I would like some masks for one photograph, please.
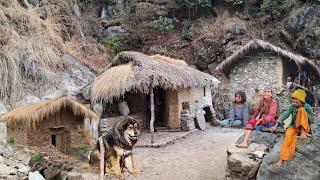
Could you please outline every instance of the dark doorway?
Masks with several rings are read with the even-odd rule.
[[[56,135],[51,135],[51,144],[55,146],[56,146]]]
[[[154,99],[155,111],[154,109],[155,117],[155,121],[154,126],[157,127],[166,127],[166,124],[164,119],[165,105],[165,92],[162,88],[156,87],[154,89]]]
[[[203,110],[205,111],[205,115],[204,115],[206,123],[207,122],[212,122],[213,120],[213,113],[212,115],[211,111],[209,107],[204,107]]]
[[[297,77],[298,79],[299,73],[298,66],[296,64],[293,60],[290,60],[283,57],[282,61],[283,71],[282,83],[285,84],[287,80],[288,76],[290,76],[292,81],[294,81]]]

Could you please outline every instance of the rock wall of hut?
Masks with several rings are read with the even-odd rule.
[[[278,90],[281,84],[283,79],[282,72],[283,67],[282,66],[282,61],[280,57],[268,52],[258,52],[260,53],[255,53],[247,55],[243,59],[239,59],[240,63],[238,63],[231,69],[230,74],[230,82],[228,88],[228,95],[231,101],[234,99],[234,93],[239,90],[242,90],[246,92],[248,100],[250,104],[254,104],[261,96],[263,87],[267,86],[271,86],[276,90]]]
[[[26,127],[21,125],[22,124],[10,124],[10,122],[7,126],[7,139],[13,139],[16,144],[27,145],[27,129]]]

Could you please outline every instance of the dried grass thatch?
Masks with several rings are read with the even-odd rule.
[[[91,99],[94,103],[99,102],[111,102],[114,97],[116,98],[124,95],[126,92],[131,91],[143,93],[148,93],[151,87],[159,86],[164,89],[173,89],[193,87],[202,87],[210,85],[216,87],[219,82],[215,77],[192,68],[185,63],[167,57],[159,56],[149,56],[138,52],[126,51],[118,54],[115,58],[109,69],[96,78],[91,85]]]
[[[41,7],[36,6],[26,7],[23,4],[29,1],[11,0],[0,0],[0,89],[0,99],[7,101],[14,101],[28,93],[40,94],[47,89],[53,87],[59,88],[59,77],[55,74],[65,67],[60,57],[66,53],[88,60],[87,63],[97,61],[99,55],[104,54],[105,49],[91,38],[84,36],[85,32],[82,22],[82,17],[77,15],[75,8],[77,0],[57,0],[53,1],[45,0],[41,1]],[[46,17],[47,18],[40,17],[41,11]]]
[[[289,60],[293,60],[297,65],[298,67],[302,65],[303,66],[310,72],[315,76],[312,82],[319,83],[320,77],[320,71],[315,64],[314,64],[306,58],[300,55],[292,53],[279,47],[273,45],[273,44],[258,39],[254,39],[242,47],[231,56],[226,59],[216,67],[216,70],[219,70],[227,73],[231,66],[248,53],[253,51],[256,50],[261,49],[265,51],[269,51],[277,53],[279,55],[284,57]]]
[[[31,104],[19,106],[5,114],[0,118],[0,121],[4,121],[10,123],[20,123],[36,130],[36,126],[45,119],[57,114],[64,109],[68,109],[73,112],[74,115],[95,120],[98,119],[97,115],[91,110],[82,104],[78,102],[73,98],[67,95],[63,95],[56,98],[50,100],[46,100],[35,104]]]

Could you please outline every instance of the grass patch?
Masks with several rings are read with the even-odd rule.
[[[106,38],[105,37],[104,43],[108,50],[111,55],[112,56],[114,57],[120,50],[122,46],[122,39],[120,37],[114,36],[110,36]]]
[[[36,162],[41,160],[42,158],[41,154],[38,152],[36,152],[32,154],[31,157],[31,161]]]
[[[7,138],[6,141],[6,145],[13,147],[16,147],[16,145],[14,141],[15,140],[11,138]]]

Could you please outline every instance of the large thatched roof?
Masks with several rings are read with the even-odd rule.
[[[188,66],[184,61],[172,59],[170,58],[158,55],[150,56],[137,52],[125,51],[118,54],[115,58],[109,69],[96,78],[91,85],[91,100],[94,102],[110,102],[113,98],[123,96],[128,91],[132,91],[144,93],[148,93],[151,86],[152,87],[159,86],[164,89],[173,89],[193,87],[203,87],[209,85],[216,87],[219,82],[215,77],[192,68]]]
[[[268,42],[263,41],[258,39],[253,39],[255,40],[252,40],[242,47],[232,55],[227,58],[221,63],[216,67],[216,69],[224,72],[228,72],[232,66],[233,64],[238,63],[236,62],[245,56],[245,55],[255,50],[261,49],[265,51],[270,51],[278,54],[281,56],[286,58],[286,59],[294,61],[297,65],[298,66],[303,66],[315,76],[315,78],[312,82],[318,83],[320,79],[320,72],[316,65],[304,57],[300,55],[296,54],[293,53],[276,46]]]
[[[58,113],[62,110],[66,108],[72,111],[74,115],[81,116],[84,118],[98,119],[97,115],[92,111],[88,108],[82,104],[78,102],[73,98],[67,95],[63,95],[56,98],[39,102],[35,104],[30,104],[24,105],[17,107],[0,117],[0,121],[5,121],[11,123],[21,123],[30,127],[36,129],[36,124],[37,124],[47,118]]]

